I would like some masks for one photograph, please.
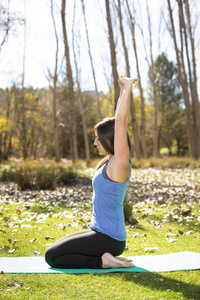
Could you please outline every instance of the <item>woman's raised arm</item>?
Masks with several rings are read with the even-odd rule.
[[[108,168],[108,171],[112,179],[113,177],[117,181],[122,182],[126,180],[130,172],[130,165],[129,163],[130,153],[127,136],[127,129],[129,117],[130,109],[130,98],[133,84],[139,80],[136,78],[130,78],[119,76],[119,82],[121,86],[120,97],[117,104],[115,116],[115,127],[114,150],[114,156]]]

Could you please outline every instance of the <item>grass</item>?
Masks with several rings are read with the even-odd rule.
[[[134,275],[126,273],[122,274],[108,274],[94,275],[90,274],[78,275],[55,274],[49,275],[45,274],[41,275],[28,274],[15,276],[17,275],[4,276],[2,282],[6,286],[7,290],[3,299],[53,299],[112,299],[133,299],[138,300],[151,299],[155,300],[156,299],[199,299],[193,295],[197,292],[195,273],[188,270],[187,274],[187,278],[185,278],[185,272],[173,272],[170,276],[166,273],[161,274],[154,274],[156,273]]]
[[[133,204],[133,215],[139,221],[136,226],[127,225],[127,249],[124,254],[126,256],[163,254],[184,251],[200,252],[200,222],[199,215],[200,175],[198,171],[186,169],[180,171],[148,169],[133,170],[133,179],[130,185],[128,195]],[[15,183],[2,183],[0,195],[0,256],[43,256],[49,244],[65,235],[88,226],[91,219],[91,190],[87,187],[73,186],[58,187],[53,191],[46,190],[24,191],[17,190]],[[138,300],[151,299],[178,299],[192,299],[196,300],[200,298],[200,273],[198,269],[191,271],[185,271],[158,273],[121,273],[97,274],[1,274],[0,287],[0,299],[83,299],[134,299]],[[175,236],[171,237],[172,232]]]

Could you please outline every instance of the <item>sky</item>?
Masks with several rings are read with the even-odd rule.
[[[49,83],[47,78],[49,70],[53,74],[55,62],[55,38],[50,6],[50,0],[10,0],[10,11],[26,17],[26,35],[25,68],[25,86],[31,86],[35,88],[47,87]],[[107,34],[107,25],[105,15],[105,0],[85,0],[85,5],[91,48],[97,80],[98,90],[106,92],[108,88],[107,76],[109,81],[111,81],[111,70]],[[0,87],[4,88],[15,83],[21,84],[21,80],[23,61],[24,29],[23,25],[17,25],[11,32],[0,54]],[[76,20],[75,31],[76,33],[75,42],[80,44],[78,64],[81,71],[80,76],[82,90],[94,90],[94,84],[88,52],[80,0],[76,0]],[[153,33],[153,50],[155,59],[158,52],[158,40],[157,35],[160,21],[158,17],[159,6],[163,3],[163,0],[157,1],[155,6],[155,0],[148,0],[152,19]],[[146,85],[148,67],[146,62],[142,39],[139,33],[136,32],[137,36],[137,42],[140,65],[143,80]],[[59,38],[59,68],[63,60],[64,50],[61,21],[59,7],[55,7],[55,16]],[[66,20],[69,44],[71,45],[72,36],[71,33],[72,27],[73,5],[74,1],[67,1],[66,12]],[[125,31],[129,55],[132,76],[136,76],[135,60],[132,48],[131,36],[127,27]],[[164,27],[160,26],[161,36],[160,44],[163,50],[167,52],[170,58],[175,58],[172,42],[169,36],[162,40],[162,31]],[[120,45],[120,36],[116,37],[118,53],[118,73],[122,75],[125,71],[125,66],[122,47]],[[141,6],[141,10],[138,14],[142,21],[144,28],[147,26],[145,0],[140,1]],[[60,5],[61,0],[56,0],[57,5]],[[1,2],[6,4],[7,0],[2,0]],[[72,66],[73,64],[73,57],[71,54]],[[144,34],[148,36],[147,29]],[[117,26],[114,19],[114,27]],[[73,75],[75,78],[75,71]]]

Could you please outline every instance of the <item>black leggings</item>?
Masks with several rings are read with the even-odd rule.
[[[121,255],[125,248],[125,241],[119,241],[114,239],[107,235],[88,229],[89,230],[84,230],[70,234],[53,243],[48,249],[45,254],[45,260],[51,267],[56,268],[78,268],[101,269],[102,267],[102,261],[101,256],[106,252],[108,252],[115,256]]]

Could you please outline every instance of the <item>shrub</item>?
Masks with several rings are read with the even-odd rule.
[[[198,168],[200,167],[200,158],[199,160],[195,160],[187,157],[169,157],[159,158],[149,157],[151,158],[136,160],[134,157],[132,160],[132,167],[135,168],[154,168],[165,169],[172,168],[170,169],[185,168],[189,168],[193,169]]]
[[[14,181],[15,179],[16,167],[16,163],[14,163],[10,164],[10,165],[3,168],[0,178],[0,181]]]
[[[43,164],[39,165],[38,164],[35,168],[35,184],[38,189],[54,189],[56,185],[57,180],[56,175],[56,169],[52,166],[47,166]]]
[[[128,222],[130,217],[132,216],[132,213],[133,207],[132,203],[128,201],[127,193],[124,199],[124,218],[126,222]]]
[[[19,164],[16,169],[15,178],[17,184],[19,189],[22,190],[28,189],[32,189],[34,185],[34,167],[33,163],[29,162],[25,162],[20,164]]]
[[[64,184],[64,185],[73,183],[77,177],[77,175],[73,168],[72,167],[64,168],[60,166],[57,171],[57,183],[61,183]]]
[[[65,168],[59,164],[55,163],[45,164],[47,163],[39,163],[25,162],[18,165],[15,172],[15,180],[20,190],[31,189],[55,189],[56,185],[57,184],[61,183],[65,185],[70,184],[76,180],[77,174],[71,166]]]

